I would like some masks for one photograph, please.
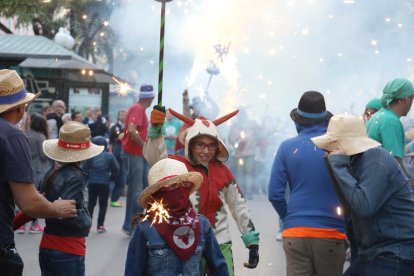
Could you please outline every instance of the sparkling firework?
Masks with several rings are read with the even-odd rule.
[[[112,77],[115,82],[117,83],[116,86],[115,91],[117,92],[118,96],[120,96],[124,97],[128,95],[128,92],[133,90],[128,83],[129,82],[124,82],[119,80],[114,77]]]
[[[152,220],[151,225],[155,223],[162,223],[167,221],[170,217],[169,213],[168,212],[164,207],[163,200],[161,199],[158,203],[155,199],[151,204],[150,202],[151,207],[147,210],[145,217],[144,216],[143,221],[147,220],[150,216],[152,216]]]

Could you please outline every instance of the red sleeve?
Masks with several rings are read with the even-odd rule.
[[[145,111],[138,105],[136,105],[132,107],[130,119],[129,123],[132,123],[139,127],[141,127],[143,126],[143,122],[145,115]]]

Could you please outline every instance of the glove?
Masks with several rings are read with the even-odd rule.
[[[255,269],[259,262],[259,251],[258,253],[259,246],[257,245],[250,245],[249,248],[249,260],[247,264],[245,261],[244,266],[245,267],[251,269]]]
[[[151,113],[150,120],[150,121],[152,125],[160,125],[164,123],[166,114],[164,106],[161,106],[155,105]]]

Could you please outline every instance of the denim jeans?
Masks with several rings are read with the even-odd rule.
[[[39,262],[42,276],[85,276],[85,256],[82,256],[71,254],[56,250],[40,248],[39,253]]]
[[[21,276],[23,272],[23,268],[24,266],[23,262],[21,258],[14,247],[15,246],[9,246],[13,248],[4,247],[0,248],[0,276]]]
[[[96,184],[90,183],[88,187],[88,192],[89,196],[88,203],[88,210],[92,220],[93,216],[94,209],[95,207],[98,199],[99,197],[99,210],[97,224],[98,227],[104,225],[105,218],[107,210],[109,194],[109,184]]]
[[[123,170],[127,169],[127,181],[128,187],[125,218],[123,226],[123,230],[130,232],[132,232],[131,220],[134,214],[139,212],[142,213],[143,209],[137,204],[137,199],[141,193],[148,185],[148,176],[149,166],[147,162],[143,156],[137,156],[129,154],[122,150],[121,153],[121,157],[123,165]]]
[[[404,261],[393,255],[388,256],[386,255],[380,255],[371,260],[364,260],[364,257],[359,256],[352,262],[350,266],[343,275],[346,276],[404,276],[414,276],[414,261]]]
[[[121,144],[117,142],[115,142],[113,146],[112,152],[116,159],[118,163],[119,167],[119,172],[118,176],[114,179],[114,184],[115,184],[111,193],[111,201],[114,202],[119,200],[121,192],[122,192],[126,183],[127,174],[127,170],[124,170],[123,167],[124,167],[122,162],[121,153],[122,147],[121,149]]]

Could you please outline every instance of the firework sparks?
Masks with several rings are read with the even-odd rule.
[[[167,209],[164,208],[163,200],[161,199],[158,203],[155,199],[151,204],[150,202],[150,207],[147,211],[145,216],[142,221],[143,221],[147,220],[151,215],[152,219],[151,226],[155,223],[162,223],[167,221],[170,217],[169,213],[168,213]]]
[[[120,96],[124,97],[128,95],[128,92],[133,90],[128,83],[129,82],[124,82],[119,80],[114,77],[112,77],[115,82],[117,83],[116,86],[115,91],[117,92],[118,96]]]

